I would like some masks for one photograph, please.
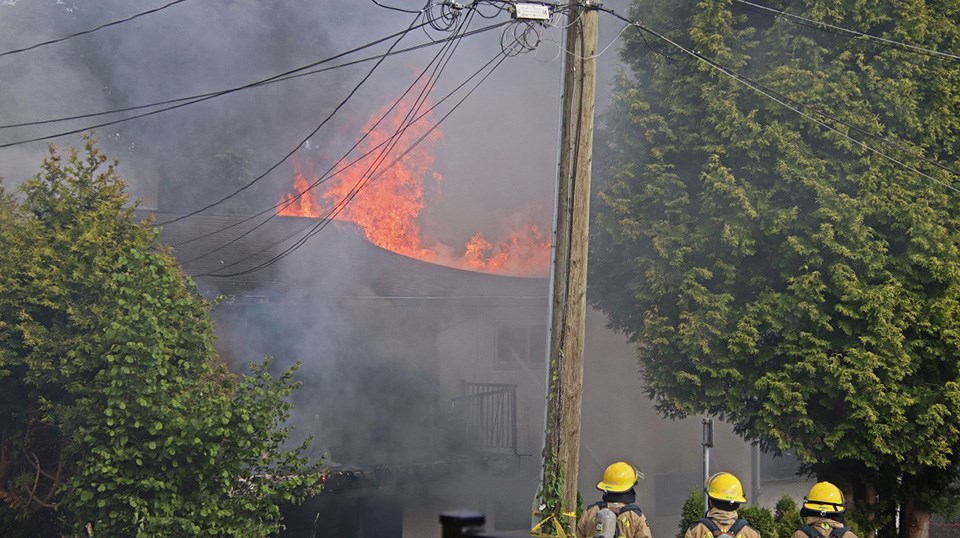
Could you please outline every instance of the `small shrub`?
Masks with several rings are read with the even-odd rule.
[[[777,531],[777,527],[774,520],[774,516],[768,508],[761,506],[750,506],[746,507],[742,507],[738,512],[741,518],[747,519],[754,528],[765,538],[778,538]]]
[[[679,530],[677,538],[683,538],[687,529],[704,516],[704,492],[701,490],[691,490],[683,506],[681,519],[679,523]]]
[[[777,503],[774,510],[775,536],[770,538],[790,538],[794,532],[798,529],[802,522],[799,512],[799,508],[795,501],[788,496],[784,495]]]

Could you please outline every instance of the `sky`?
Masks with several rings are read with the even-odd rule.
[[[330,57],[405,29],[415,16],[362,0],[284,0],[273,2],[184,0],[157,12],[58,43],[0,57],[0,125],[53,119],[145,104],[239,86]],[[109,157],[120,160],[120,172],[144,207],[188,211],[214,202],[243,184],[238,169],[250,179],[281,163],[242,195],[243,208],[266,208],[292,189],[292,160],[282,160],[328,116],[327,122],[296,154],[316,170],[326,170],[362,134],[365,123],[400,95],[439,49],[435,47],[392,57],[380,64],[350,99],[345,99],[371,70],[373,61],[228,95],[155,115],[93,130]],[[445,244],[459,245],[479,230],[494,238],[507,223],[521,222],[549,229],[553,208],[559,116],[562,29],[545,29],[538,50],[508,59],[441,124],[442,140],[431,147],[436,174],[425,180],[428,200],[421,217],[425,233]],[[168,1],[97,0],[0,0],[0,54],[86,30],[162,6]],[[500,29],[463,39],[433,92],[438,100],[500,51]],[[37,171],[48,143],[64,148],[83,145],[79,134],[0,148],[0,175],[7,185],[17,185]],[[121,117],[114,115],[32,127],[0,128],[0,144],[84,128]],[[601,16],[600,105],[616,62],[617,40],[622,25],[609,16]],[[416,31],[399,45],[406,46],[444,35],[436,30]],[[475,18],[472,29],[510,19],[486,8],[492,19]],[[394,6],[417,9],[419,2],[396,0]],[[607,5],[626,13],[626,0]],[[209,212],[232,210],[227,203]],[[385,51],[385,44],[362,56]]]

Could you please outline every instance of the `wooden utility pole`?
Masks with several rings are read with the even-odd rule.
[[[553,518],[567,530],[573,527],[577,496],[583,369],[584,324],[586,313],[586,287],[591,173],[595,98],[598,13],[592,6],[593,1],[569,1],[568,24],[565,50],[560,159],[559,163],[555,233],[555,250],[551,281],[552,293],[545,446],[543,453],[544,462],[540,498],[542,509],[540,532],[551,533],[555,525],[546,523],[544,519]]]

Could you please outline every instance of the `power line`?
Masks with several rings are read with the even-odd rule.
[[[170,220],[159,223],[157,225],[164,225],[180,221],[210,209],[234,197],[265,177],[293,155],[296,151],[300,147],[325,125],[346,103],[356,92],[363,83],[371,76],[373,72],[388,55],[384,55],[371,70],[368,74],[332,112],[312,131],[304,138],[280,160],[275,163],[264,172],[252,180],[231,193],[224,196],[218,200],[198,209]],[[483,31],[494,29],[507,23],[499,23],[501,24],[492,25],[461,35],[460,39],[467,35],[474,35]],[[447,40],[448,43],[456,40]],[[411,26],[410,30],[415,29]]]
[[[431,65],[442,57],[439,53],[417,78],[409,85],[407,89],[355,143],[352,147],[323,174],[305,189],[290,199],[278,203],[252,216],[230,225],[188,240],[182,241],[171,246],[175,247],[207,237],[211,236],[249,221],[268,212],[272,213],[269,217],[230,241],[214,249],[190,259],[181,262],[185,265],[210,255],[240,240],[273,219],[282,209],[292,204],[307,193],[333,177],[350,168],[398,138],[407,129],[405,127],[349,163],[334,171],[338,164],[348,157],[369,135],[400,103],[405,96],[417,86]],[[496,57],[467,78],[431,107],[408,122],[407,127],[419,121],[459,91],[491,64]],[[289,236],[279,241],[283,243]]]
[[[345,204],[340,204],[337,209],[326,217],[320,219],[307,234],[293,245],[271,258],[253,267],[240,271],[224,274],[216,274],[231,266],[235,266],[241,262],[252,258],[251,255],[224,267],[220,268],[215,271],[191,276],[198,277],[205,276],[223,278],[229,278],[246,275],[263,269],[285,258],[301,247],[311,238],[323,230],[342,210]],[[505,60],[506,56],[500,53],[499,62],[485,75],[481,81],[432,127],[406,150],[389,164],[387,168],[369,179],[373,182],[380,177],[394,164],[398,162],[454,112],[476,89]],[[268,249],[262,249],[254,255],[260,254]]]
[[[475,0],[472,7],[475,9],[478,15],[484,18],[489,19],[495,18],[505,11],[507,11],[507,3],[491,0]],[[493,13],[486,14],[481,10],[481,6],[485,4],[493,6],[495,10]]]
[[[67,136],[135,120],[206,101],[233,93],[341,68],[355,65],[442,44],[453,38],[449,37],[369,57],[310,71],[298,72],[319,64],[317,63],[290,71],[285,74],[275,75],[270,78],[221,91],[180,98],[149,104],[71,117],[0,126],[0,129],[66,121],[141,109],[167,104],[174,104],[167,107],[119,119],[47,135],[0,144],[0,149],[20,145]],[[498,28],[509,23],[499,23],[469,32],[462,37],[470,36]],[[387,37],[377,43],[408,32],[402,31]],[[422,28],[429,23],[424,23],[413,29]],[[319,62],[325,64],[330,59]],[[349,51],[338,56],[354,51]]]
[[[97,112],[58,118],[25,122],[13,124],[0,125],[0,129],[5,129],[56,123],[139,110],[177,103],[221,96],[255,87],[263,86],[298,77],[320,73],[332,69],[350,66],[380,58],[385,55],[378,55],[348,62],[327,68],[313,71],[305,71],[385,42],[409,32],[408,28],[327,58],[310,63],[257,81],[226,89],[189,96],[176,98],[145,104]],[[425,47],[441,43],[446,40],[439,40],[394,51],[389,54],[398,54],[413,51]],[[83,129],[87,130],[99,126],[93,126]],[[420,27],[430,23],[424,22]],[[124,118],[127,120],[136,118]],[[24,141],[31,142],[36,140]]]
[[[275,215],[274,210],[281,210],[299,199],[305,194],[330,178],[346,170],[390,141],[390,139],[380,144],[349,164],[335,171],[334,168],[353,151],[354,151],[367,136],[366,132],[362,138],[357,140],[344,156],[337,160],[331,168],[302,192],[298,193],[290,200],[282,201],[241,220],[212,231],[182,241],[171,246],[175,247],[200,240],[237,227],[268,213],[274,213],[265,220],[235,239],[231,243],[236,241],[263,225]],[[443,41],[458,40],[463,37],[470,36],[512,23],[508,21],[474,30],[465,31],[458,35],[452,36]],[[442,99],[441,103],[463,87],[479,73],[475,73]],[[221,247],[186,261],[185,263],[198,260],[223,248]],[[185,215],[180,218],[158,223],[159,226],[171,223],[193,215]],[[479,14],[482,18],[487,18],[472,9],[471,14]],[[377,124],[384,119],[382,115]]]
[[[784,18],[790,22],[815,29],[826,30],[833,33],[850,37],[862,38],[882,45],[932,57],[946,59],[953,61],[960,61],[960,56],[916,45],[901,42],[873,35],[804,17],[751,2],[747,0],[733,0],[733,2],[747,7],[756,12],[771,16]]]
[[[369,132],[379,124],[393,108],[393,106],[382,115],[380,119],[357,140],[350,149],[329,168],[325,173],[321,175],[304,190],[290,199],[275,204],[237,222],[199,236],[170,245],[174,248],[224,232],[241,225],[265,214],[271,213],[271,217],[260,223],[237,238],[241,238],[263,225],[278,213],[299,199],[308,192],[350,168],[380,149],[396,136],[396,134],[386,139],[345,165],[337,169],[337,164],[341,163],[351,153],[369,136]],[[486,64],[477,72],[466,79],[429,109],[414,119],[412,123],[418,121],[430,113],[460,90],[492,63],[492,61]],[[219,248],[183,262],[185,264],[198,260],[219,250]]]
[[[176,103],[171,106],[119,119],[47,135],[0,144],[0,149],[75,134],[142,118],[191,105],[240,91],[349,66],[376,60],[382,60],[388,57],[445,43],[454,38],[449,37],[401,49],[391,50],[386,53],[311,71],[302,71],[344,56],[375,44],[381,43],[391,38],[407,34],[412,30],[424,27],[430,23],[425,22],[412,28],[388,36],[377,41],[327,59],[255,82],[221,91],[174,99],[156,103],[72,117],[3,126],[0,129],[7,128],[58,122],[147,108],[169,103]],[[472,31],[460,37],[473,36],[501,26],[508,23],[499,23]]]
[[[307,193],[333,177],[345,171],[378,150],[390,141],[390,139],[385,140],[372,148],[349,163],[339,168],[336,167],[365,140],[369,133],[369,129],[354,145],[323,174],[303,191],[295,195],[289,200],[285,200],[262,210],[255,214],[223,227],[171,245],[174,249],[179,246],[197,241],[235,228],[270,212],[270,217],[259,223],[229,242],[203,254],[182,262],[185,265],[214,253],[244,237],[264,225],[281,211],[298,200]],[[429,110],[413,121],[417,121],[425,115],[429,113],[452,96],[480,73],[474,73],[440,100]],[[382,121],[383,117],[374,124],[374,127]]]
[[[0,130],[52,124],[154,108],[163,106],[181,104],[120,119],[47,135],[0,144],[0,148],[4,148],[71,135],[149,116],[237,92],[350,66],[375,60],[388,56],[402,54],[441,44],[456,37],[447,37],[382,54],[346,62],[329,67],[310,71],[310,69],[385,42],[408,32],[407,29],[318,61],[277,74],[264,79],[242,85],[221,90],[138,105],[70,116],[0,125]],[[502,26],[504,23],[465,33],[462,37],[479,33]],[[475,4],[495,4],[493,0],[486,0],[482,2],[478,0]],[[425,27],[432,23],[428,20],[416,28]],[[475,11],[479,11],[479,7],[470,7]],[[491,17],[479,14],[485,18]]]
[[[402,126],[388,144],[380,150],[379,154],[340,204],[335,216],[343,211],[346,207],[364,187],[372,182],[372,174],[376,173],[376,177],[379,177],[400,160],[399,158],[386,167],[388,169],[380,170],[382,164],[399,142],[402,135],[412,124],[411,118],[416,117],[418,111],[426,104],[428,96],[453,56],[460,43],[460,39],[453,44],[445,55],[435,66],[431,75],[401,122]],[[471,16],[466,19],[463,24],[464,30],[469,24],[474,12],[471,12]],[[433,130],[430,130],[413,145],[410,150],[421,141]]]
[[[495,57],[473,74],[462,82],[427,111],[412,119],[399,131],[390,137],[348,164],[335,171],[333,169],[360,145],[369,135],[417,84],[426,72],[426,69],[379,119],[367,131],[358,141],[321,176],[306,188],[290,199],[282,201],[256,214],[221,228],[181,242],[173,245],[175,247],[211,236],[244,224],[269,212],[273,212],[271,216],[232,240],[212,250],[183,262],[185,264],[195,261],[214,253],[234,243],[269,222],[280,211],[274,212],[275,208],[281,211],[321,184],[338,174],[353,166],[380,149],[384,158],[390,149],[381,149],[388,145],[392,147],[399,141],[398,137],[406,130],[407,126],[412,125],[463,88],[486,68],[495,61]],[[467,31],[464,25],[464,31],[456,35],[462,36],[471,35],[477,31]],[[518,39],[513,46],[521,49],[525,48]],[[503,53],[509,56],[514,54],[504,48]],[[448,63],[452,57],[452,52],[443,63]],[[408,119],[412,117],[414,111],[412,108],[408,115]],[[442,56],[442,50],[431,64]],[[478,14],[475,10],[471,10],[470,16]],[[494,26],[500,26],[511,23],[509,21]],[[434,84],[431,80],[425,88]],[[459,46],[459,39],[454,47]],[[351,199],[355,194],[351,193]],[[285,241],[288,237],[279,242]]]
[[[443,61],[445,55],[448,62],[457,45],[453,45],[437,54],[420,74],[381,116],[347,152],[338,162],[340,162],[348,155],[382,123],[386,118],[419,83],[430,70],[430,66],[436,62],[438,66],[443,66],[447,63]],[[416,110],[416,102],[407,115],[407,118],[392,136],[346,166],[335,172],[338,173],[350,167],[379,150],[381,154],[361,177],[360,184],[370,172],[382,163],[382,159],[399,140],[400,136],[412,125],[427,115],[435,106],[411,120],[410,114]],[[309,224],[254,254],[236,261],[229,265],[218,269],[218,271],[237,265],[243,261],[257,255],[274,246],[300,233],[314,224]],[[321,218],[330,219],[340,213],[353,196],[348,196],[336,203],[334,207],[327,211]],[[193,260],[199,259],[217,251],[247,235],[273,218],[274,214],[260,224],[231,241]],[[432,88],[434,83],[434,79],[442,69],[434,68],[434,72],[426,82],[420,96],[417,100],[421,103],[425,96],[424,92]],[[295,198],[299,198],[318,185],[332,177],[329,173],[323,175],[314,182],[303,192],[299,193]],[[447,95],[440,102],[444,101],[465,85],[470,80],[476,77],[476,72]],[[384,173],[398,161],[399,159],[380,172]],[[407,150],[409,153],[422,138]],[[426,133],[428,134],[436,128],[436,125]],[[356,189],[356,184],[350,192],[354,193]],[[291,200],[285,204],[290,205],[295,200]],[[465,24],[462,29],[467,29]]]
[[[201,208],[158,224],[163,225],[180,221],[205,211],[226,201],[244,191],[268,175],[286,161],[306,142],[334,117],[371,77],[374,73],[385,60],[387,56],[385,55],[378,60],[367,73],[350,91],[344,99],[309,133],[280,159],[258,176],[233,192]],[[416,22],[421,17],[417,15],[411,23],[406,32],[402,33],[391,45],[387,52],[392,51],[408,33],[416,27]]]
[[[608,13],[662,40],[686,54],[702,62],[788,109],[832,131],[862,147],[905,169],[909,170],[953,191],[960,193],[959,189],[887,154],[861,140],[854,138],[819,118],[807,114],[804,110],[809,110],[816,114],[897,148],[911,156],[947,172],[960,176],[960,171],[913,152],[909,147],[873,134],[862,128],[844,121],[832,115],[783,95],[746,76],[732,70],[713,60],[706,57],[699,53],[681,45],[641,23],[630,20],[607,8],[598,7],[597,9]]]
[[[175,0],[167,4],[153,9],[138,13],[129,17],[100,25],[94,28],[67,35],[63,37],[39,43],[22,48],[0,53],[0,57],[16,54],[53,44],[58,43],[80,36],[87,35],[108,27],[118,25],[151,14],[161,11],[188,0]]]
[[[211,272],[195,275],[197,277],[205,276],[223,278],[229,278],[253,273],[271,265],[281,260],[302,246],[311,238],[322,231],[331,222],[333,218],[343,210],[346,204],[341,201],[318,222],[312,225],[312,229],[303,237],[283,251],[267,260],[247,269],[225,274],[216,274],[229,267],[237,265],[257,255],[261,254],[279,243],[274,244],[240,260]],[[476,76],[492,64],[487,73],[445,114],[425,133],[421,136],[384,169],[369,177],[367,181],[358,187],[357,192],[386,173],[391,167],[402,159],[437,128],[475,92],[479,87],[506,59],[509,55],[502,51],[489,62],[478,70],[471,78]],[[311,225],[300,229],[295,233],[300,233]]]
[[[417,11],[404,9],[391,6],[380,3],[378,0],[370,0],[376,5],[387,9],[411,14],[419,14],[423,12],[423,10],[419,10]]]

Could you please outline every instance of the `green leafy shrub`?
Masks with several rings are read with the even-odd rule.
[[[747,519],[750,523],[761,535],[761,537],[770,538],[781,538],[778,534],[778,528],[774,519],[774,516],[768,508],[756,505],[749,505],[741,508],[738,512],[741,518]],[[785,538],[789,538],[788,534]]]
[[[166,249],[158,247],[153,227],[135,221],[118,172],[88,137],[84,153],[72,151],[64,158],[52,146],[39,174],[22,186],[22,204],[0,191],[0,296],[0,419],[5,465],[0,471],[0,520],[6,536],[85,535],[88,524],[97,537],[269,536],[281,527],[279,505],[318,492],[321,481],[318,465],[306,462],[306,444],[284,451],[293,369],[273,378],[261,364],[237,379],[217,357],[209,307]]]
[[[677,538],[683,538],[687,529],[704,516],[705,496],[703,491],[695,489],[690,491],[688,497],[683,506],[681,514],[681,519],[679,523],[679,530]]]
[[[774,510],[775,534],[774,536],[782,538],[789,538],[802,523],[799,513],[799,508],[796,502],[788,496],[784,495],[777,503]]]

